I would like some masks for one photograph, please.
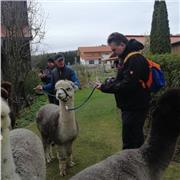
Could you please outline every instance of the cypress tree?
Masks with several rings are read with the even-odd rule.
[[[170,53],[171,49],[170,40],[170,34],[168,16],[166,4],[164,0],[158,1],[156,0],[154,5],[154,9],[152,22],[150,38],[150,50],[153,54],[158,53],[160,54],[165,53]]]
[[[158,14],[159,8],[159,1],[156,0],[154,4],[154,8],[152,22],[151,26],[150,41],[150,50],[153,54],[157,48],[157,41],[158,35],[157,37],[158,31],[158,16],[159,12]]]

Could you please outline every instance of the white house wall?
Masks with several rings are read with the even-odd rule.
[[[85,65],[89,65],[89,60],[86,60],[80,57],[80,64]],[[111,53],[101,53],[101,59],[105,59],[109,58],[109,57]],[[100,60],[96,59],[94,59],[94,64],[97,65],[98,65]]]
[[[102,53],[101,56],[102,59],[106,59],[109,58],[109,57],[111,53],[107,54],[108,53]]]
[[[84,59],[80,58],[80,64],[85,65],[86,63],[86,61]]]

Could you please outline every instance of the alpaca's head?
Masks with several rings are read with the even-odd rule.
[[[4,129],[9,128],[10,124],[10,120],[9,115],[10,111],[9,107],[5,101],[1,98],[1,128],[2,132]]]
[[[153,115],[152,128],[157,132],[162,134],[163,136],[174,137],[178,136],[180,133],[180,90],[179,88],[177,89],[171,89],[167,91],[159,98],[156,109],[155,110],[153,113]]]
[[[71,100],[74,95],[74,91],[78,88],[77,87],[72,81],[65,80],[61,80],[57,82],[55,86],[56,92],[56,97],[59,101],[60,100],[64,102],[68,102],[67,101]]]

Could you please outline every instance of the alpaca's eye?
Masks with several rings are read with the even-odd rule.
[[[70,88],[65,89],[68,91],[69,91],[72,89]]]

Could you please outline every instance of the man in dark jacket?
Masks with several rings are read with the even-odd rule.
[[[137,54],[130,56],[126,62],[123,62],[129,53],[139,51],[145,47],[142,44],[134,39],[128,41],[128,39],[123,35],[119,33],[112,33],[108,38],[108,44],[111,48],[114,53],[118,56],[121,62],[118,71],[116,78],[107,80],[103,84],[97,82],[97,88],[106,93],[111,93],[115,94],[117,106],[121,109],[122,113],[122,125],[123,149],[127,149],[138,148],[143,144],[144,140],[143,128],[148,109],[150,98],[150,93],[148,89],[143,87],[139,80],[146,81],[148,80],[149,69],[147,61],[141,54]]]
[[[55,64],[53,58],[48,58],[47,62],[47,66],[45,70],[44,70],[39,73],[39,78],[40,76],[41,80],[45,86],[46,85],[49,84],[51,80],[52,76],[52,72],[55,67]],[[54,97],[50,95],[48,95],[49,104],[50,103],[54,103]],[[52,94],[53,92],[53,90],[49,89],[51,90],[47,90],[48,94]]]
[[[51,80],[48,84],[41,86],[43,85],[39,85],[35,88],[37,89],[46,91],[53,90],[54,90],[56,82],[60,80],[69,80],[73,82],[78,87],[80,87],[80,82],[77,77],[75,71],[65,65],[65,58],[63,54],[58,54],[57,56],[56,54],[54,61],[56,65],[57,66],[53,69],[52,74]],[[58,105],[59,103],[59,102],[54,96],[54,103]],[[55,96],[55,91],[54,94]]]

